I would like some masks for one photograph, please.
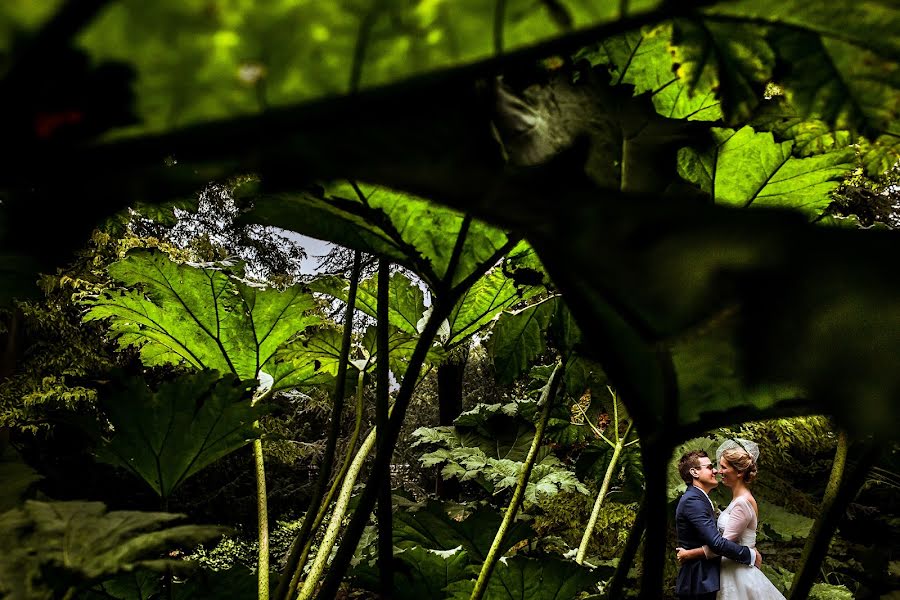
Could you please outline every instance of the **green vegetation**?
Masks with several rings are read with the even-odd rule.
[[[272,1],[10,1],[0,6],[0,442],[0,597],[25,600],[384,597],[478,599],[659,597],[671,589],[675,570],[671,520],[682,485],[672,461],[685,447],[712,450],[729,435],[751,437],[762,447],[758,496],[766,573],[791,598],[884,597],[900,588],[896,554],[900,290],[896,275],[900,133],[900,14],[894,0],[621,1]],[[328,273],[305,274],[297,233],[336,244]]]

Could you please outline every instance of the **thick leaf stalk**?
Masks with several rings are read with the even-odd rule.
[[[495,264],[518,243],[518,239],[510,239],[454,286],[450,284],[460,260],[461,249],[471,221],[468,217],[463,220],[457,242],[447,268],[447,283],[442,285],[440,294],[435,294],[432,312],[421,332],[396,395],[385,436],[385,442],[376,453],[372,469],[375,474],[387,470],[410,402],[417,385],[419,374],[436,335],[445,319],[449,317],[453,307],[462,296],[489,267]],[[338,549],[318,596],[322,600],[331,600],[335,597],[376,502],[380,485],[366,486],[361,495],[356,508],[344,533],[341,545]]]
[[[376,345],[377,361],[375,365],[376,385],[376,444],[379,452],[384,452],[385,434],[388,426],[389,410],[389,292],[390,262],[382,257],[379,264],[377,299],[377,330]],[[392,492],[390,482],[390,464],[382,471],[373,473],[374,480],[381,482],[376,513],[378,525],[378,567],[380,578],[380,588],[383,598],[391,598],[394,585],[393,567]]]
[[[307,600],[311,598],[325,569],[335,543],[351,497],[357,479],[367,457],[375,444],[376,438],[376,429],[373,429],[365,439],[351,465],[343,484],[328,525],[309,574],[302,587],[298,596],[299,600]]]
[[[363,383],[366,371],[360,371],[358,376],[357,391],[356,419],[354,429],[349,442],[343,464],[341,469],[335,478],[313,521],[310,533],[304,545],[295,570],[292,576],[288,595],[289,599],[295,597],[299,586],[300,579],[311,549],[315,535],[328,512],[335,496],[342,484],[351,466],[357,443],[362,427],[363,405]]]
[[[813,525],[801,556],[801,567],[795,576],[788,596],[791,600],[807,597],[818,574],[822,563],[827,553],[831,540],[848,503],[853,499],[877,454],[877,444],[867,442],[852,468],[848,468],[847,463],[850,442],[846,430],[841,429],[839,433],[838,444],[831,472],[822,502],[820,512]]]
[[[620,439],[617,435],[613,450],[613,454],[608,465],[589,520],[576,555],[576,563],[583,564],[589,542],[594,530],[602,506],[607,493],[620,456],[632,427],[633,423],[629,422],[624,434]]]
[[[483,564],[469,600],[481,600],[486,592],[490,577],[502,552],[503,541],[521,505],[531,472],[534,465],[559,384],[564,370],[561,363],[558,363],[542,392],[543,411],[537,424],[535,434],[530,448],[518,477],[517,483],[508,507]]]
[[[336,449],[337,439],[340,429],[340,418],[343,411],[347,365],[349,360],[354,309],[361,271],[362,255],[360,251],[355,251],[347,302],[346,306],[340,359],[338,365],[329,432],[319,474],[304,521],[293,543],[274,597],[278,600],[286,600],[293,598],[297,583],[296,574],[306,542],[312,538],[314,517],[322,506],[323,494],[330,477]]]
[[[257,489],[258,545],[258,600],[268,600],[269,596],[269,540],[267,506],[267,491],[265,475],[265,467],[262,443],[261,439],[254,439],[253,444]]]

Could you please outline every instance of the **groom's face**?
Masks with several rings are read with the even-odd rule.
[[[700,457],[698,460],[700,466],[691,470],[700,484],[709,489],[715,488],[718,484],[716,477],[717,471],[711,461],[708,457]]]

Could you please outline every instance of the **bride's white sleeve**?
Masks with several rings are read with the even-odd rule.
[[[734,503],[727,524],[723,533],[724,537],[736,543],[752,521],[754,516],[753,509],[746,500],[742,499]]]
[[[723,537],[737,543],[743,533],[752,521],[754,515],[753,510],[747,501],[741,499],[734,503],[731,508],[727,524],[723,533]],[[702,548],[707,559],[717,556],[708,546],[704,545]]]

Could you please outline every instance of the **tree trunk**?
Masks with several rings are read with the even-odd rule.
[[[463,379],[468,357],[468,347],[454,349],[444,362],[439,365],[437,369],[439,416],[439,425],[446,426],[452,426],[454,421],[463,411]],[[444,480],[437,468],[435,489],[439,498],[447,500],[459,498],[460,484],[456,478]]]
[[[468,357],[468,347],[454,349],[444,362],[439,365],[437,369],[439,416],[439,425],[453,425],[454,420],[463,412],[463,379]]]

